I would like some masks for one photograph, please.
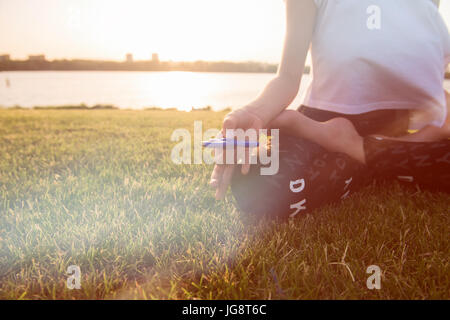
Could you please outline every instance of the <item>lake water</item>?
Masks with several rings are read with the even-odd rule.
[[[182,110],[189,110],[193,107],[198,108],[210,106],[216,111],[228,107],[235,108],[243,105],[254,99],[275,74],[243,73],[206,73],[184,72],[152,72],[62,71],[36,71],[34,72],[0,72],[0,106],[9,107],[18,105],[23,107],[46,106],[75,105],[85,104],[91,106],[98,104],[107,105],[112,105],[122,108],[142,109],[147,107],[176,108]],[[307,75],[301,90],[305,91],[309,79]]]
[[[79,105],[84,103],[89,106],[100,104],[105,105],[112,105],[122,108],[140,109],[148,107],[175,108],[182,110],[189,110],[193,107],[198,108],[210,106],[216,111],[227,107],[236,108],[244,105],[254,99],[274,76],[274,74],[246,73],[205,73],[183,72],[147,72],[63,71],[27,71],[25,72],[0,72],[0,106],[6,107],[19,106],[25,107],[44,106]],[[292,104],[293,108],[301,104],[302,96],[310,81],[310,75],[305,75],[298,96]],[[450,81],[445,81],[445,87],[450,90]]]

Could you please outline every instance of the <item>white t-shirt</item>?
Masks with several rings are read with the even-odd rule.
[[[428,124],[443,126],[447,113],[443,85],[445,69],[450,60],[450,39],[447,27],[432,0],[315,0],[318,8],[318,14],[311,47],[313,79],[304,97],[304,105],[319,109],[348,114],[356,114],[383,109],[411,109],[410,129],[419,129]]]

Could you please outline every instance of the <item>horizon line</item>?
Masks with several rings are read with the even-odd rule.
[[[46,53],[36,53],[30,54],[26,57],[19,58],[15,58],[10,54],[6,52],[0,52],[0,56],[9,56],[9,61],[28,61],[30,58],[30,56],[44,56],[45,60],[49,62],[54,61],[59,61],[63,60],[72,61],[78,60],[89,61],[96,61],[119,62],[123,62],[127,63],[126,57],[123,59],[113,59],[97,58],[75,57],[67,57],[47,58]],[[254,63],[267,64],[278,65],[280,62],[272,62],[260,60],[237,60],[229,59],[231,60],[221,59],[217,60],[203,59],[198,59],[176,60],[169,59],[165,60],[159,60],[160,63],[169,62],[218,62],[241,63]],[[154,61],[151,56],[147,59],[134,59],[130,62],[143,62]]]

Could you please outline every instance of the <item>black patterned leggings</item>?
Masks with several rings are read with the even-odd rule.
[[[353,122],[359,134],[363,135],[367,166],[342,153],[329,152],[313,142],[280,134],[280,161],[278,174],[271,176],[261,176],[259,165],[252,166],[248,175],[242,176],[237,169],[232,182],[232,191],[238,206],[242,212],[283,218],[294,217],[310,211],[323,205],[344,199],[375,179],[398,179],[410,183],[417,183],[423,188],[445,192],[450,192],[450,140],[429,143],[406,142],[390,140],[380,140],[367,135],[383,132],[383,124],[396,129],[396,136],[406,132],[407,125],[404,121],[404,113],[397,111],[384,111],[354,116],[349,116],[302,107],[298,110],[316,121],[326,121],[335,117],[344,117]]]

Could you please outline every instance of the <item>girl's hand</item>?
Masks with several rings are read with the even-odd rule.
[[[286,0],[286,33],[282,58],[277,75],[265,88],[259,97],[249,105],[241,109],[232,112],[226,116],[223,124],[224,136],[226,129],[260,129],[279,115],[279,113],[286,109],[295,98],[298,92],[302,76],[305,66],[305,62],[314,30],[317,12],[317,8],[314,0]],[[228,165],[216,165],[211,176],[210,185],[216,189],[216,198],[221,199],[224,197],[228,187],[230,185],[235,165]],[[247,174],[250,168],[250,164],[244,164],[241,169],[243,174]]]
[[[222,136],[226,136],[226,130],[229,129],[244,129],[242,130],[254,129],[258,131],[263,128],[263,120],[256,114],[252,111],[249,110],[249,107],[245,107],[229,113],[223,120]],[[231,182],[231,181],[236,164],[216,164],[211,175],[210,185],[217,190],[215,196],[217,200],[223,199]],[[244,175],[248,173],[250,168],[250,164],[244,163],[241,168],[241,171]]]

